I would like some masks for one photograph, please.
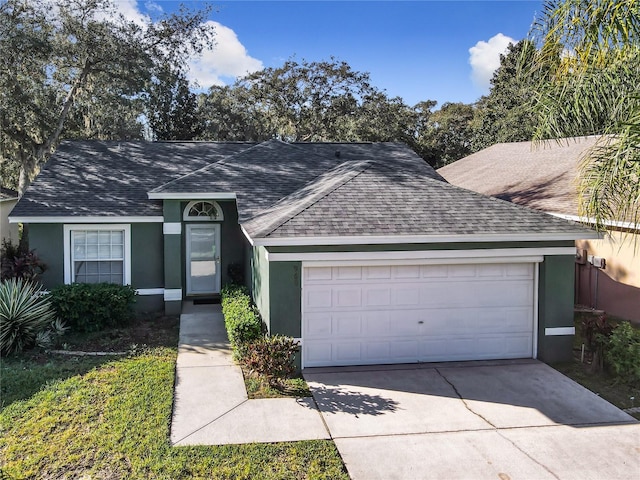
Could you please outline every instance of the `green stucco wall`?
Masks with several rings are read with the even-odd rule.
[[[29,249],[35,249],[40,259],[46,264],[47,268],[40,279],[45,289],[50,289],[64,283],[64,245],[63,224],[30,224],[28,227]]]
[[[301,305],[302,301],[301,296],[301,273],[302,268],[300,262],[271,262],[269,272],[270,312],[270,323],[272,332],[298,338],[301,337]]]
[[[252,272],[250,284],[250,289],[255,303],[267,327],[271,332],[270,315],[270,265],[266,258],[267,252],[264,247],[253,247],[251,261],[251,266]],[[272,333],[281,333],[275,331]]]
[[[545,328],[566,327],[574,327],[574,272],[575,256],[547,256],[539,266],[538,311],[538,358],[546,362],[551,363],[571,360],[573,339],[573,335],[545,336]]]
[[[164,245],[162,231],[162,224],[158,223],[139,223],[131,225],[131,283],[134,288],[162,288],[164,285],[164,278],[163,257]]]
[[[221,224],[221,284],[224,285],[230,282],[231,280],[228,274],[229,266],[233,264],[237,264],[241,266],[241,271],[244,271],[245,255],[245,247],[248,243],[238,223],[238,216],[235,201],[217,201],[223,211],[224,220]]]

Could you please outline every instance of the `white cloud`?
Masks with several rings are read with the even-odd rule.
[[[163,9],[161,5],[152,1],[148,1],[146,2],[145,3],[145,9],[149,12],[159,13],[163,13]]]
[[[470,55],[469,60],[472,70],[471,77],[475,84],[483,90],[488,92],[490,85],[490,81],[495,71],[500,65],[500,54],[504,54],[507,50],[508,45],[511,43],[515,44],[517,41],[501,33],[499,33],[491,38],[487,41],[479,41],[472,47],[468,50]]]
[[[203,88],[207,88],[213,85],[225,85],[223,78],[234,80],[239,77],[263,69],[263,63],[259,60],[250,56],[233,30],[217,22],[210,21],[206,22],[214,27],[215,35],[215,43],[214,47],[203,52],[199,58],[192,59],[189,63],[189,80],[197,83]]]
[[[213,85],[222,85],[226,83],[223,79],[233,81],[239,77],[263,68],[263,62],[250,56],[233,30],[217,22],[209,21],[205,23],[214,27],[215,38],[215,45],[210,49],[206,49],[198,58],[194,58],[189,61],[188,77],[191,82],[196,83],[203,88],[208,88]],[[141,12],[138,0],[119,0],[113,4],[116,6],[116,12],[121,14],[127,19],[142,27],[151,20],[148,14]],[[163,8],[152,0],[145,2],[146,9],[153,13],[161,13]],[[108,18],[110,13],[104,12],[102,18]]]
[[[122,14],[124,18],[134,23],[140,27],[144,27],[150,19],[148,15],[142,13],[139,8],[137,0],[119,0],[113,3],[114,9],[113,13]],[[108,19],[113,17],[111,12],[104,12],[103,14],[96,17],[100,18],[104,18]]]

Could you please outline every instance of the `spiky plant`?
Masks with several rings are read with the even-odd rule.
[[[6,355],[19,352],[35,344],[39,333],[47,331],[55,317],[55,313],[48,299],[42,295],[42,291],[40,286],[21,279],[10,279],[0,283],[0,355]]]

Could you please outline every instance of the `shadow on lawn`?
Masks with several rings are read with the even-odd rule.
[[[68,379],[77,375],[82,375],[97,367],[121,357],[108,356],[100,357],[85,357],[61,355],[33,352],[27,352],[18,356],[3,358],[0,361],[0,409],[4,409],[16,401],[26,400],[45,388],[48,384]]]
[[[81,356],[46,353],[40,350],[30,350],[18,355],[0,359],[0,410],[14,402],[27,399],[45,388],[47,384],[70,378],[77,375],[84,375],[92,369],[122,358],[122,355],[95,356]],[[162,316],[149,316],[137,320],[124,327],[107,329],[89,333],[69,333],[58,340],[64,344],[66,350],[92,352],[130,352],[146,347],[176,347],[178,342],[178,331],[179,321],[177,316],[166,317]]]

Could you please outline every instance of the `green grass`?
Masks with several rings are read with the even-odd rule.
[[[168,440],[172,403],[176,348],[157,347],[126,358],[110,359],[90,357],[72,358],[50,355],[45,363],[28,356],[3,361],[2,370],[3,408],[0,412],[0,478],[163,478],[167,479],[194,478],[264,478],[268,479],[303,478],[348,478],[335,446],[332,441],[319,441],[203,447],[171,447]]]

